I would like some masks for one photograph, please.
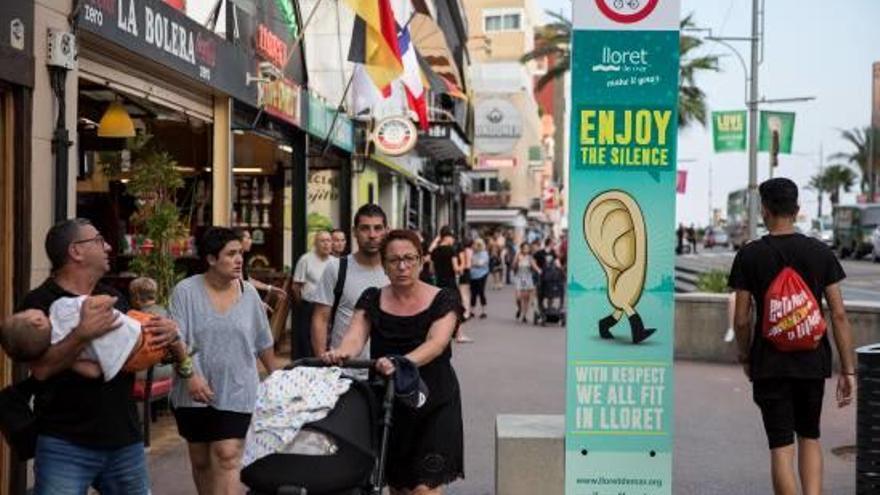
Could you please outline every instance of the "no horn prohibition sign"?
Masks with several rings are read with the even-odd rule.
[[[619,23],[628,24],[636,23],[647,17],[655,9],[660,0],[595,0],[597,6],[602,13],[611,20]]]

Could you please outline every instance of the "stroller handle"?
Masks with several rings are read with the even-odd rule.
[[[289,370],[298,367],[333,367],[338,365],[329,364],[318,358],[301,358],[286,366],[285,369]],[[353,359],[351,360],[346,360],[341,367],[353,369],[373,369],[377,361],[373,360]]]

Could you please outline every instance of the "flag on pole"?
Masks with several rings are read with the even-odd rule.
[[[678,170],[676,178],[676,193],[681,194],[685,194],[687,185],[687,170]]]
[[[347,4],[357,15],[353,32],[352,42],[349,53],[349,61],[364,65],[365,71],[375,87],[379,89],[385,97],[389,96],[391,91],[390,84],[400,77],[403,72],[403,64],[397,34],[397,28],[393,12],[389,0],[345,0]]]
[[[415,49],[411,41],[410,33],[408,27],[404,26],[399,33],[398,39],[403,61],[403,73],[402,80],[406,94],[409,107],[415,112],[418,117],[421,129],[427,131],[430,126],[428,115],[426,93],[420,68]]]

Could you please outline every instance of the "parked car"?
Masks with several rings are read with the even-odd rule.
[[[829,216],[823,216],[812,220],[810,229],[807,234],[808,235],[821,241],[827,245],[832,247],[834,240],[834,232],[832,218]]]
[[[880,225],[874,231],[872,235],[872,258],[875,263],[880,263]]]
[[[862,257],[874,251],[872,237],[875,230],[880,224],[880,203],[872,204],[840,205],[835,207],[833,213],[833,231],[834,245],[839,257],[844,258],[851,255],[857,259]]]
[[[730,243],[728,235],[722,228],[716,227],[707,227],[704,234],[703,240],[705,248],[711,248],[715,246],[721,246],[728,247]]]

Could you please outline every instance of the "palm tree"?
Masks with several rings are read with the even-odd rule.
[[[822,198],[824,193],[828,193],[833,207],[839,204],[840,192],[841,188],[846,192],[850,192],[851,188],[855,185],[858,176],[855,171],[846,165],[842,164],[827,166],[819,173],[810,178],[809,187],[818,192],[819,206],[818,216],[822,217]]]
[[[564,76],[570,69],[570,48],[572,29],[572,22],[561,14],[546,10],[546,14],[553,19],[551,23],[538,27],[536,32],[537,40],[535,49],[521,57],[520,62],[525,63],[534,60],[539,60],[546,57],[552,64],[536,83],[536,90],[539,91],[553,80]]]
[[[833,159],[842,159],[859,167],[861,174],[861,188],[862,192],[874,192],[871,187],[872,175],[871,164],[869,158],[871,146],[871,126],[861,128],[855,128],[847,130],[841,130],[841,137],[852,145],[855,149],[848,152],[842,152],[836,153],[829,158]],[[880,129],[874,129],[874,156],[873,165],[876,171],[880,164]],[[877,177],[875,172],[872,177]]]
[[[707,116],[705,93],[696,85],[696,76],[705,71],[719,71],[718,55],[697,55],[696,51],[705,43],[701,39],[685,34],[684,30],[695,26],[691,14],[681,20],[680,53],[678,120],[679,127],[683,128],[697,122],[705,127]],[[560,14],[547,11],[547,15],[553,18],[552,22],[539,28],[537,32],[538,39],[534,50],[522,56],[520,60],[525,63],[547,57],[551,64],[546,73],[539,78],[535,89],[540,90],[551,81],[564,75],[571,67],[571,46],[572,22]]]

